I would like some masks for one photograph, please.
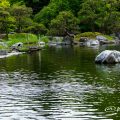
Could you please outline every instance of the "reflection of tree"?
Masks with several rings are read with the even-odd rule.
[[[97,64],[96,66],[97,70],[105,73],[108,72],[106,73],[113,72],[120,72],[120,64],[103,64],[101,65]]]
[[[42,64],[43,68],[45,67],[43,66],[49,67],[46,69],[50,71],[48,72],[51,72],[51,67],[52,65],[52,70],[56,71],[57,70],[62,70],[64,68],[69,70],[73,69],[74,70],[83,71],[81,72],[85,71],[83,72],[90,71],[94,71],[93,66],[95,55],[96,53],[94,49],[81,48],[77,47],[78,48],[73,48],[66,46],[68,47],[62,47],[59,51],[54,48],[49,48],[45,51],[44,52],[42,58],[42,62],[43,60],[45,65]],[[86,66],[89,65],[91,66]],[[95,69],[95,66],[94,67]]]

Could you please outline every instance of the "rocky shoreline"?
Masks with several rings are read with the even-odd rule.
[[[51,41],[47,44],[50,46],[65,45],[73,45],[84,46],[89,47],[94,46],[98,46],[108,44],[116,44],[120,43],[120,40],[118,39],[113,40],[109,40],[105,37],[101,35],[97,36],[95,37],[97,38],[91,39],[93,38],[84,37],[80,37],[79,40],[75,40],[72,36],[72,39],[70,36],[60,37],[53,37],[54,41]],[[61,42],[60,40],[61,38]]]
[[[98,48],[99,46],[107,44],[107,45],[112,44],[120,44],[120,40],[118,39],[113,40],[109,40],[105,37],[101,35],[95,36],[97,37],[92,39],[88,37],[80,37],[79,40],[75,40],[74,36],[67,35],[64,37],[49,37],[49,41],[50,42],[46,43],[42,41],[39,41],[39,42],[33,45],[30,44],[27,46],[21,42],[16,43],[9,47],[7,45],[5,42],[0,42],[0,45],[5,47],[3,48],[5,49],[1,49],[0,52],[0,58],[11,57],[9,56],[21,54],[24,52],[25,53],[32,53],[32,52],[41,50],[43,47],[48,46],[52,47],[57,46],[64,46],[68,45],[72,46],[76,45],[79,46],[92,47],[96,47]]]

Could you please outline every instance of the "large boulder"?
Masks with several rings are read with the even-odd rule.
[[[106,50],[102,52],[95,58],[95,62],[98,63],[112,63],[110,64],[115,63],[119,63],[120,61],[120,52],[115,50]]]

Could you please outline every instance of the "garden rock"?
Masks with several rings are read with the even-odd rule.
[[[106,41],[107,39],[107,38],[101,35],[97,36],[96,35],[96,39],[100,41]]]
[[[120,52],[115,50],[106,50],[102,52],[95,58],[95,62],[98,63],[112,63],[110,64],[115,63],[119,63],[120,61]]]
[[[12,50],[21,48],[23,45],[23,43],[22,42],[18,42],[18,43],[13,44],[11,47]]]

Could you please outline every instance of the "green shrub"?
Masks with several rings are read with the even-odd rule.
[[[9,40],[7,42],[8,46],[10,46],[16,43],[21,42],[25,44],[30,43],[34,43],[38,42],[37,36],[33,34],[28,33],[30,34],[26,33],[17,33],[13,34],[9,34]]]
[[[42,36],[41,35],[40,40],[46,43],[50,42],[49,41],[49,38],[46,36]]]

